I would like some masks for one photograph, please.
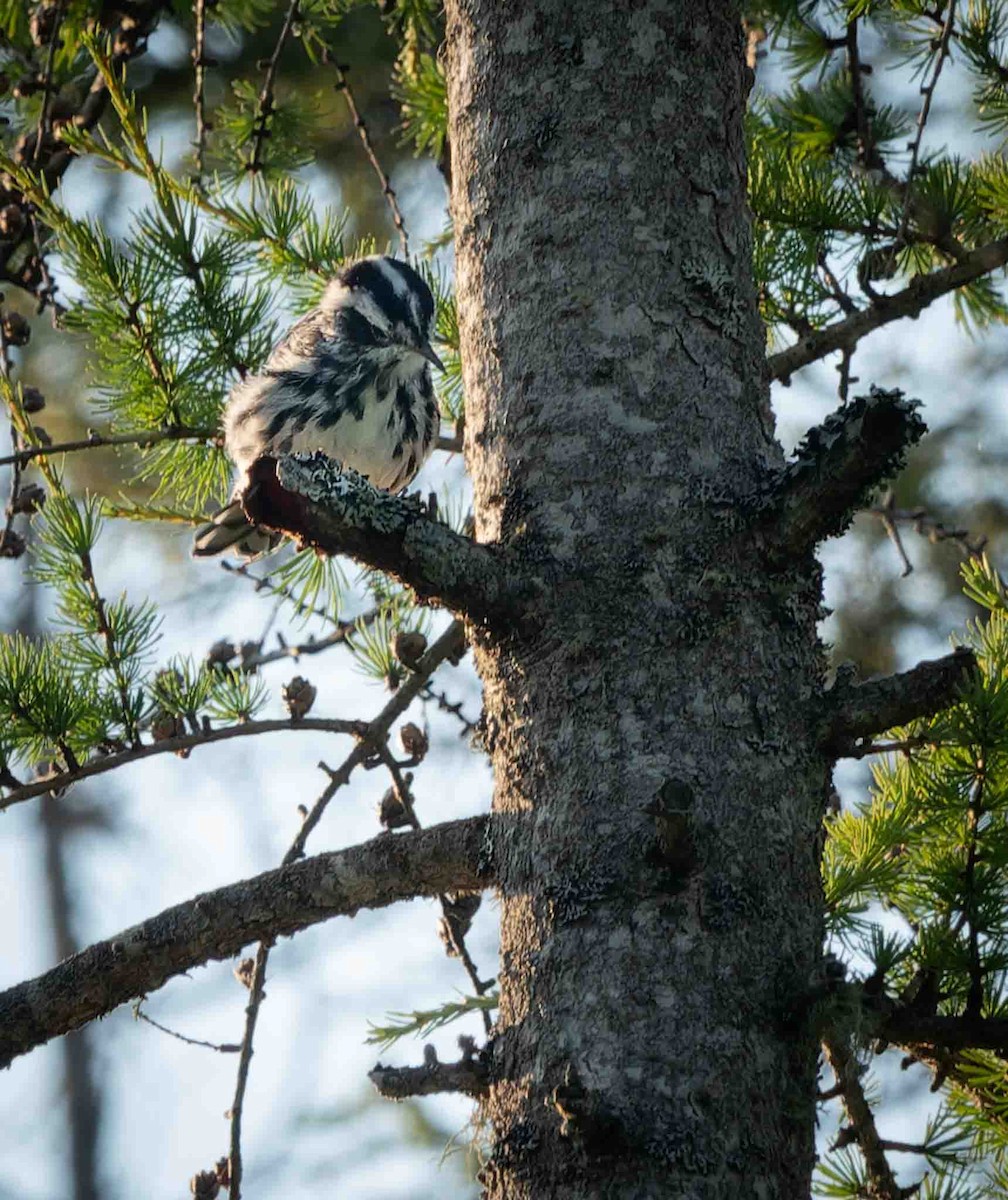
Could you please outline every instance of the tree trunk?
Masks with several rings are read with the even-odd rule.
[[[505,638],[488,629],[474,635],[494,771],[502,918],[501,1007],[485,1110],[494,1128],[494,1154],[482,1177],[488,1197],[806,1197],[813,1158],[815,1039],[796,1014],[818,970],[822,933],[817,841],[828,768],[811,730],[824,662],[815,632],[820,581],[812,555],[772,573],[743,520],[780,456],[769,416],[762,330],[751,280],[742,123],[748,85],[738,13],[720,0],[592,2],[449,0],[447,42],[457,282],[467,402],[466,456],[474,481],[478,539],[502,541],[547,571],[554,583],[532,626]]]

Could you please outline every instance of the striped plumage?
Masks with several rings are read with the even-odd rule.
[[[373,485],[394,492],[403,489],[413,478],[432,450],[440,424],[429,364],[441,365],[430,345],[435,302],[424,280],[406,263],[381,255],[359,260],[340,271],[325,290],[319,307],[298,321],[274,349],[262,370],[234,386],[224,416],[225,446],[238,471],[234,497],[246,487],[246,469],[260,456],[319,450],[367,477]],[[194,555],[214,555],[230,549],[248,559],[273,549],[280,539],[249,524],[236,498],[196,532]]]

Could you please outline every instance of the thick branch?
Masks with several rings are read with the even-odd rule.
[[[964,254],[954,265],[928,274],[915,277],[905,289],[889,297],[880,297],[868,307],[802,339],[795,345],[768,358],[769,378],[787,382],[793,373],[837,350],[854,348],[861,338],[890,322],[906,317],[916,317],[936,299],[1008,264],[1008,238],[1004,238]]]
[[[287,534],[327,554],[345,554],[390,574],[412,588],[422,602],[438,604],[478,622],[513,621],[521,615],[521,601],[530,583],[518,563],[501,549],[477,543],[427,515],[416,496],[396,496],[374,488],[367,480],[321,453],[259,458],[250,471],[250,484],[242,497],[243,510],[255,523]]]
[[[960,689],[976,666],[975,654],[964,648],[957,648],[955,652],[939,659],[922,662],[908,671],[858,684],[841,677],[825,698],[828,710],[824,745],[835,755],[842,758],[855,749],[857,740],[935,713],[954,704]]]
[[[448,1092],[462,1093],[475,1098],[485,1095],[488,1089],[488,1071],[479,1058],[471,1057],[448,1064],[435,1062],[430,1065],[397,1068],[384,1066],[378,1062],[368,1077],[380,1095],[388,1099],[401,1100],[417,1096]]]
[[[69,958],[45,974],[0,993],[0,1068],[37,1046],[109,1012],[123,1002],[156,990],[173,976],[214,959],[230,958],[251,941],[290,934],[336,915],[354,915],[359,909],[384,907],[397,901],[458,889],[477,890],[487,885],[487,817],[479,817],[442,824],[421,832],[381,836],[354,847],[313,857],[195,897]]]
[[[781,476],[762,518],[771,559],[782,564],[811,552],[820,541],[844,532],[874,489],[901,468],[906,450],[920,439],[927,428],[917,413],[917,402],[905,400],[899,391],[888,392],[873,388],[869,396],[860,396],[843,405],[808,433]]]
[[[880,1026],[879,1036],[887,1042],[891,1042],[916,1055],[926,1056],[937,1051],[959,1051],[971,1049],[984,1049],[1008,1058],[1008,1018],[981,1018],[971,1019],[965,1016],[951,1016],[916,1014],[910,1009],[895,1010]]]

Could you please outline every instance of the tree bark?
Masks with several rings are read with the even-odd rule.
[[[811,551],[773,562],[747,516],[782,458],[769,418],[764,341],[751,279],[742,126],[747,87],[738,11],[716,0],[692,3],[448,0],[447,39],[457,283],[467,403],[464,449],[475,486],[476,535],[548,566],[556,583],[523,631],[474,633],[494,771],[502,916],[501,1006],[484,1109],[494,1128],[494,1153],[482,1176],[488,1198],[805,1197],[813,1163],[815,1036],[794,1014],[817,976],[822,932],[817,840],[829,769],[814,729],[824,663],[815,628],[821,583]]]

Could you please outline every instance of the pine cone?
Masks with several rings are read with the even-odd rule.
[[[409,826],[411,822],[395,788],[391,787],[384,794],[378,808],[379,820],[384,829],[389,831]]]
[[[21,487],[16,496],[12,505],[13,512],[24,514],[31,514],[37,511],[44,504],[46,497],[45,489],[39,484],[33,483]]]
[[[236,654],[236,649],[233,643],[227,639],[220,639],[210,647],[205,657],[206,664],[210,667],[226,667],[231,660]]]
[[[23,537],[11,529],[6,529],[0,537],[0,558],[8,558],[15,559],[20,557],[26,552],[26,543]]]
[[[459,946],[463,941],[471,926],[473,918],[481,905],[482,898],[480,892],[447,893],[442,902],[443,915],[438,924],[438,933],[449,957],[457,956]]]
[[[195,1200],[216,1200],[220,1192],[220,1182],[216,1171],[200,1171],[190,1179],[190,1190]]]
[[[317,694],[317,690],[311,683],[301,676],[296,676],[282,688],[282,696],[283,702],[292,719],[298,720],[306,716],[311,709]]]
[[[20,346],[27,344],[30,338],[30,327],[26,319],[20,313],[9,311],[4,314],[2,321],[2,330],[4,339],[9,345]]]
[[[58,9],[56,4],[45,1],[36,6],[29,23],[29,30],[32,41],[38,47],[48,46],[56,30]]]
[[[397,659],[408,668],[415,669],[419,660],[427,649],[427,639],[420,631],[398,631],[395,636],[393,644],[393,651]]]
[[[41,391],[37,388],[29,386],[22,388],[22,408],[26,414],[33,414],[42,410],[45,406],[45,398]]]
[[[240,961],[238,965],[234,969],[234,976],[246,989],[251,989],[255,964],[255,960],[251,956]]]
[[[24,212],[18,204],[6,204],[0,211],[0,235],[6,239],[16,239],[24,229],[25,223]]]
[[[400,727],[399,735],[402,747],[415,763],[420,763],[425,757],[429,749],[429,741],[427,735],[415,723],[409,722]]]

